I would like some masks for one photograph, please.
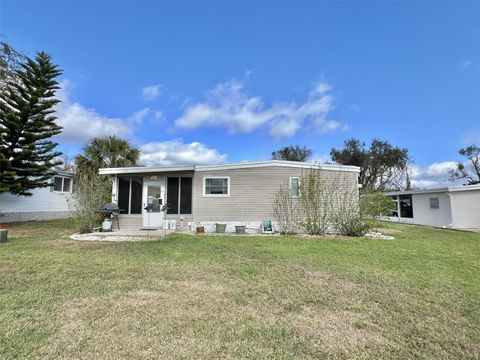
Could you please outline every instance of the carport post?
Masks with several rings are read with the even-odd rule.
[[[401,213],[401,208],[400,199],[400,195],[397,195],[397,214],[398,220],[400,223]]]

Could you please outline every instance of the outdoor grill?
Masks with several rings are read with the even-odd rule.
[[[111,219],[113,223],[116,219],[118,229],[120,230],[119,221],[119,216],[120,210],[117,204],[113,203],[106,203],[106,205],[105,203],[100,211],[99,209],[99,213],[103,214],[104,218],[107,219]]]

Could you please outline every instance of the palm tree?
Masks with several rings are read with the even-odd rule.
[[[78,172],[82,172],[91,171],[96,173],[100,167],[115,167],[138,166],[138,163],[140,155],[140,150],[134,147],[126,140],[113,136],[106,137],[101,137],[93,138],[88,145],[85,146],[83,150],[83,154],[77,156],[75,160]]]

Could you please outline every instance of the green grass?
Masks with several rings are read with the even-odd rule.
[[[73,232],[70,220],[31,223],[13,226],[9,243],[0,244],[0,359],[27,358],[91,359],[95,358],[254,359],[363,358],[380,359],[414,358],[447,359],[480,359],[480,234],[460,232],[386,223],[381,231],[397,237],[391,241],[384,240],[341,238],[194,236],[176,234],[157,241],[113,243],[76,242],[65,236]]]

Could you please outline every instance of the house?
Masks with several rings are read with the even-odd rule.
[[[358,180],[359,168],[354,166],[328,165],[272,160],[270,161],[246,162],[216,165],[156,167],[101,168],[98,173],[110,176],[113,182],[112,199],[120,207],[120,227],[126,229],[138,229],[144,227],[162,227],[164,220],[175,220],[176,225],[183,227],[196,225],[205,227],[205,231],[212,231],[215,223],[227,224],[227,231],[232,231],[236,225],[243,225],[249,228],[259,229],[264,220],[274,220],[272,212],[272,198],[277,193],[281,184],[288,183],[291,188],[292,196],[298,196],[298,184],[300,176],[307,170],[316,169],[339,188],[353,189],[353,193],[358,199]],[[162,211],[162,205],[168,205],[166,212]]]
[[[386,195],[391,196],[396,203],[397,209],[393,212],[393,216],[388,218],[389,220],[415,224],[456,229],[476,231],[480,231],[480,184],[457,187],[449,187],[433,189],[386,192]]]
[[[32,189],[32,196],[19,196],[8,193],[4,193],[0,194],[0,223],[17,222],[21,221],[44,220],[67,218],[71,216],[70,208],[71,196],[74,189],[74,174],[69,172],[61,171],[52,171],[51,187]]]

